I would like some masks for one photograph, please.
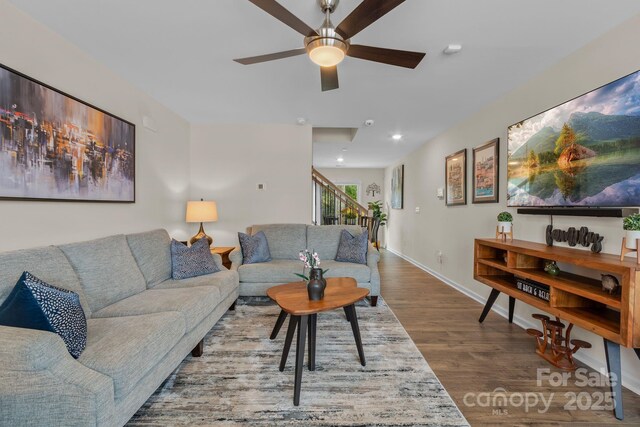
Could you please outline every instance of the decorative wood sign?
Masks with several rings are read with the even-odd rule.
[[[553,246],[553,242],[567,242],[572,248],[578,244],[588,248],[591,244],[591,251],[595,253],[600,253],[602,250],[602,241],[604,240],[604,236],[589,231],[588,227],[581,227],[578,231],[575,227],[571,227],[567,230],[553,229],[553,225],[548,225],[545,234],[547,246]]]

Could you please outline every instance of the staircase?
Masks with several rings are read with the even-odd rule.
[[[314,198],[313,215],[313,220],[315,224],[323,225],[346,224],[359,224],[365,227],[369,226],[368,208],[361,205],[351,198],[333,183],[321,174],[314,168],[312,168],[312,181]]]

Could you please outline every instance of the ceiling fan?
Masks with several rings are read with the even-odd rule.
[[[233,61],[246,65],[281,59],[304,54],[308,54],[311,60],[321,67],[321,80],[322,92],[339,88],[338,81],[337,66],[346,56],[408,68],[414,69],[424,57],[426,53],[390,49],[361,45],[351,44],[351,38],[405,1],[406,0],[364,0],[335,28],[331,22],[330,17],[337,7],[340,0],[318,0],[320,7],[325,15],[324,23],[317,31],[310,27],[274,0],[248,0],[252,3],[282,22],[305,36],[304,41],[304,48],[296,49],[258,56],[237,59]]]

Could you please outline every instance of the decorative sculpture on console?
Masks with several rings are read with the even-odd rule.
[[[567,371],[574,371],[577,367],[573,358],[573,354],[581,348],[591,348],[591,344],[585,341],[575,339],[571,340],[570,335],[574,324],[570,323],[566,330],[566,334],[563,337],[563,331],[565,326],[557,316],[555,320],[551,320],[548,316],[540,314],[533,314],[532,317],[542,322],[542,332],[535,329],[527,329],[528,334],[536,337],[536,353],[557,368]]]

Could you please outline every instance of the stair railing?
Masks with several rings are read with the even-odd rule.
[[[315,224],[325,225],[338,224],[358,224],[363,225],[368,214],[368,209],[354,200],[338,187],[314,168],[312,168],[312,186],[314,194],[314,203],[313,220]]]

